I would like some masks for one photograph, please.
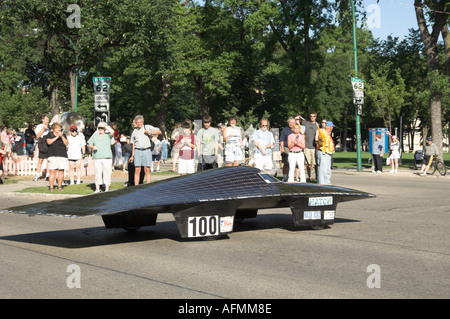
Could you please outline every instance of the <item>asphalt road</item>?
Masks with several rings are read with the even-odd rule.
[[[227,298],[237,299],[324,298],[450,298],[450,244],[448,228],[450,224],[450,178],[424,177],[415,176],[409,172],[397,175],[334,171],[332,183],[377,194],[377,198],[338,204],[335,224],[324,230],[295,230],[289,209],[260,210],[257,219],[248,219],[234,227],[234,232],[224,239],[213,241],[181,239],[174,220],[170,214],[159,215],[156,226],[142,228],[134,234],[120,229],[105,230],[101,217],[69,218],[0,214],[0,298],[147,298],[204,299]],[[11,206],[51,199],[38,195],[25,195],[13,196],[9,193],[0,193],[0,210]]]

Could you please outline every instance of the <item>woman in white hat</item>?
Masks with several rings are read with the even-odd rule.
[[[112,159],[113,157],[111,149],[111,139],[114,133],[114,130],[104,122],[100,122],[98,125],[97,132],[89,139],[88,143],[88,147],[93,150],[92,154],[94,163],[95,179],[95,183],[96,189],[94,193],[100,193],[100,186],[104,184],[105,186],[105,191],[108,191],[111,183],[112,165]]]

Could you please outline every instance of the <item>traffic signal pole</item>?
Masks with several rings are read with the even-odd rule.
[[[357,147],[356,145],[357,151],[357,169],[358,171],[362,171],[361,147],[361,136],[360,119],[360,115],[358,111],[358,107],[359,106],[355,105],[356,123],[356,137]],[[358,75],[357,49],[356,32],[356,27],[355,8],[354,1],[356,0],[349,0],[351,1],[352,13],[353,35],[353,47],[354,59],[355,77],[359,76]]]

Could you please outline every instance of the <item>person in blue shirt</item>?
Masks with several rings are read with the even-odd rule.
[[[374,168],[372,172],[375,173],[382,173],[382,169],[384,150],[385,152],[383,143],[381,139],[381,135],[380,134],[376,134],[375,138],[375,142],[373,144],[372,148],[373,166]]]

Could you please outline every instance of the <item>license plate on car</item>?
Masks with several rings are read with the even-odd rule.
[[[324,197],[310,197],[308,200],[308,206],[324,206],[333,205],[333,197],[331,196],[328,196]]]
[[[304,211],[304,214],[303,219],[306,220],[320,220],[321,218],[321,211]]]

